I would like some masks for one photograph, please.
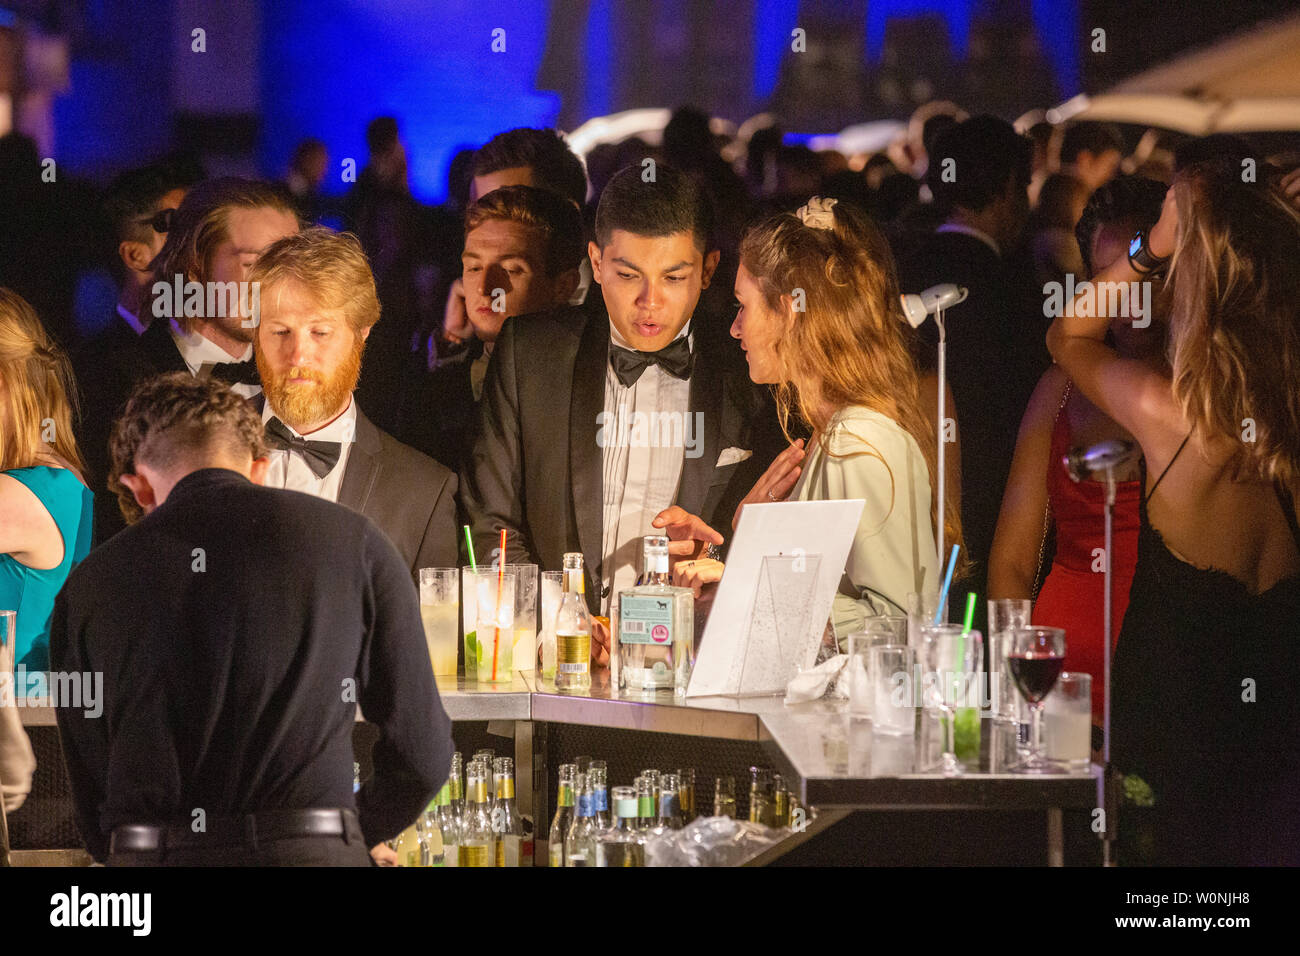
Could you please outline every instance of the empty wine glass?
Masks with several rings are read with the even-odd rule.
[[[1063,773],[1063,767],[1045,757],[1042,738],[1042,715],[1044,699],[1054,686],[1063,668],[1066,650],[1065,631],[1059,628],[1035,627],[1013,627],[1008,631],[1007,660],[1013,680],[1028,704],[1031,712],[1031,727],[1029,756],[1009,769],[1013,772],[1026,773]]]

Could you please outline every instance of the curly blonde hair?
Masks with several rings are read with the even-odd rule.
[[[748,230],[740,245],[740,261],[755,278],[769,307],[781,315],[789,315],[794,290],[802,290],[804,308],[774,348],[782,369],[775,399],[783,431],[789,440],[792,413],[815,429],[826,453],[831,455],[827,432],[831,411],[853,405],[867,407],[895,421],[914,438],[925,457],[931,486],[931,523],[937,527],[939,503],[943,500],[945,539],[956,544],[962,542],[960,514],[938,489],[935,428],[922,411],[917,370],[905,339],[900,297],[893,256],[884,237],[866,215],[841,202],[813,227],[797,214],[778,213]],[[852,453],[881,456],[864,441],[869,450]]]
[[[1174,398],[1199,437],[1228,439],[1238,446],[1232,461],[1234,476],[1293,482],[1300,474],[1300,255],[1300,216],[1273,180],[1244,184],[1237,176],[1221,176],[1195,164],[1178,175],[1173,189],[1181,226],[1167,277],[1173,302],[1168,349]],[[1254,423],[1254,441],[1241,441],[1247,419]]]

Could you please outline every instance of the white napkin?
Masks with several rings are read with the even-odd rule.
[[[840,654],[832,657],[811,669],[800,673],[788,683],[784,704],[791,704],[820,699],[827,694],[828,687],[839,677],[850,657],[846,654]],[[847,696],[834,687],[831,691],[831,696]]]
[[[722,451],[714,468],[722,468],[749,459],[753,454],[752,450],[748,450],[735,447],[729,447]]]

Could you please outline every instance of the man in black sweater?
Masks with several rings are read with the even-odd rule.
[[[111,439],[113,484],[120,498],[129,492],[146,516],[95,551],[69,577],[52,614],[51,653],[55,672],[103,674],[102,715],[62,707],[58,719],[79,828],[92,856],[111,865],[368,865],[367,849],[395,836],[414,820],[447,777],[452,747],[450,723],[437,695],[409,568],[385,535],[367,518],[315,496],[257,486],[267,467],[260,419],[250,406],[224,384],[177,373],[146,381],[134,393]],[[352,733],[358,704],[381,733],[374,749],[374,773],[354,796]]]

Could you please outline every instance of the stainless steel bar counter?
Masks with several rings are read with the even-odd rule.
[[[981,769],[953,777],[918,770],[914,740],[873,735],[870,724],[849,718],[842,703],[823,701],[787,706],[779,696],[751,698],[676,698],[670,693],[621,697],[610,687],[608,670],[601,670],[585,694],[560,693],[531,674],[515,674],[511,682],[488,686],[462,677],[437,679],[442,702],[453,722],[464,725],[485,721],[489,733],[512,736],[517,769],[519,805],[536,820],[538,857],[545,860],[544,847],[554,789],[552,767],[582,752],[611,757],[611,783],[631,782],[615,776],[614,759],[626,754],[626,767],[700,764],[707,781],[715,753],[731,765],[762,762],[775,767],[800,803],[817,811],[817,825],[788,843],[791,847],[854,811],[943,810],[1041,811],[1047,814],[1048,862],[1062,863],[1061,811],[1097,807],[1096,766],[1089,772],[1045,776],[1007,773],[1006,741],[982,720]],[[53,727],[55,711],[46,704],[20,707],[25,726]],[[682,764],[664,764],[656,758],[671,741]],[[697,796],[700,812],[709,812],[712,794],[703,787]],[[765,853],[761,861],[770,862],[778,853]]]

